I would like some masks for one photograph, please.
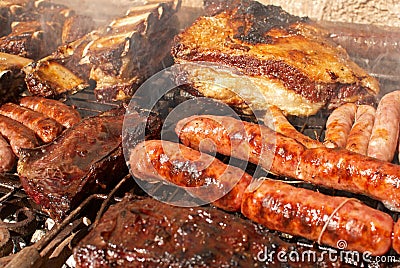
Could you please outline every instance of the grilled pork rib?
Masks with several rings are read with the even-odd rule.
[[[317,250],[315,250],[315,262],[306,259],[304,263],[293,262],[287,258],[288,262],[283,265],[278,259],[278,254],[271,254],[270,259],[267,253],[276,252],[283,252],[302,255],[308,248],[282,241],[277,235],[258,225],[232,214],[210,207],[186,208],[170,206],[150,198],[138,198],[128,195],[119,203],[110,207],[103,216],[98,224],[79,244],[74,250],[74,257],[79,268],[88,267],[190,267],[287,267],[300,267],[317,265],[323,267],[340,267],[340,262],[331,262]]]
[[[126,16],[114,20],[105,27],[101,27],[71,42],[59,47],[52,55],[42,59],[26,68],[28,89],[33,95],[46,96],[52,96],[67,92],[76,91],[88,86],[89,79],[96,82],[95,91],[96,98],[100,101],[125,100],[131,97],[139,86],[146,79],[163,67],[162,62],[169,54],[173,38],[177,34],[178,22],[175,14],[179,6],[170,1],[168,3],[150,4],[141,9],[132,7]],[[50,71],[46,69],[57,71],[58,75],[44,76]],[[70,20],[67,20],[66,28],[70,26]],[[60,76],[64,76],[64,79],[56,79]]]
[[[182,65],[182,70],[177,79],[192,86],[205,96],[219,99],[229,104],[248,111],[249,107],[255,110],[264,110],[271,104],[278,106],[287,114],[302,116],[312,115],[325,106],[335,106],[343,102],[371,101],[379,91],[378,81],[370,76],[350,59],[346,51],[324,36],[324,31],[310,20],[293,16],[275,6],[265,6],[255,1],[247,0],[243,1],[229,1],[232,5],[223,5],[217,2],[212,10],[215,15],[201,17],[182,33],[177,36],[172,51],[176,63]],[[205,62],[210,65],[201,64]]]
[[[0,5],[8,8],[10,12],[9,21],[9,30],[8,34],[0,38],[0,51],[3,52],[30,58],[35,59],[39,59],[52,53],[61,43],[61,35],[65,19],[75,14],[74,12],[63,5],[56,4],[46,1],[36,1],[30,0],[23,3],[16,2],[12,3],[6,2]]]

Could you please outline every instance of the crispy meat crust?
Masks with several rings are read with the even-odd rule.
[[[199,18],[187,29],[176,37],[172,52],[177,63],[198,62],[209,62],[231,67],[245,75],[252,78],[262,77],[271,81],[279,81],[286,89],[300,96],[306,101],[313,103],[323,103],[343,101],[349,101],[353,102],[371,98],[379,92],[378,82],[370,76],[350,59],[346,51],[324,36],[326,32],[307,19],[293,16],[275,6],[264,6],[254,1],[241,1],[236,7],[221,11],[224,7],[218,6],[220,13],[213,16],[204,16]]]

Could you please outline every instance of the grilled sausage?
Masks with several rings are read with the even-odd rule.
[[[259,165],[273,173],[279,175],[291,177],[295,177],[300,158],[305,149],[304,146],[292,139],[274,131],[267,127],[238,120],[230,117],[220,116],[205,115],[203,116],[193,116],[179,121],[175,130],[184,145],[207,152],[212,152],[217,151],[222,154],[232,156]]]
[[[40,113],[24,107],[12,103],[8,103],[0,107],[0,114],[8,117],[21,123],[34,131],[41,140],[46,143],[53,141],[62,131],[63,127],[58,122],[53,119],[47,117]]]
[[[394,225],[393,232],[393,236],[392,247],[396,252],[400,254],[400,220],[398,220]]]
[[[364,252],[368,251],[373,255],[383,255],[390,249],[392,242],[391,238],[392,234],[393,220],[388,214],[371,208],[354,199],[327,196],[313,191],[299,188],[277,181],[266,180],[254,191],[245,191],[242,207],[242,212],[246,217],[271,229],[297,236],[301,236],[333,247],[341,247],[338,243],[345,241],[348,246],[344,249]]]
[[[302,154],[298,172],[296,178],[315,184],[359,194],[363,194],[380,201],[388,208],[395,211],[400,211],[400,166],[388,162],[365,156],[342,149],[315,148],[307,150]]]
[[[398,141],[399,133],[400,109],[400,91],[394,91],[383,96],[377,108],[376,113],[374,124],[368,148],[368,155],[375,158],[389,162],[393,160],[397,145]]]
[[[356,105],[352,103],[348,103],[339,107],[332,112],[328,118],[326,125],[326,129],[324,143],[327,148],[344,148],[346,145],[348,136],[352,127],[357,109]]]
[[[39,145],[34,132],[20,123],[14,120],[4,116],[0,115],[0,134],[6,138],[10,143],[12,149],[15,155],[19,157],[19,149],[24,148],[33,148]]]
[[[383,202],[391,210],[400,211],[400,166],[351,152],[344,149],[317,148],[307,149],[292,139],[279,135],[268,128],[261,134],[261,130],[265,127],[227,117],[208,116],[195,116],[179,121],[175,129],[183,144],[198,150],[200,142],[204,143],[201,150],[212,151],[217,151],[222,154],[228,155],[257,164],[275,174],[295,178],[315,184],[369,196]],[[264,159],[272,156],[273,158],[272,164]],[[211,142],[203,142],[203,140],[211,140],[215,146],[207,145]],[[219,122],[223,122],[228,128],[223,128]],[[243,134],[240,129],[246,129]]]
[[[269,111],[264,117],[264,124],[277,132],[294,139],[303,145],[307,148],[316,148],[324,146],[322,143],[307,136],[301,133],[289,122],[280,109],[276,106],[270,106]]]
[[[11,171],[14,167],[16,163],[16,157],[7,141],[0,135],[0,173]]]
[[[143,142],[137,145],[131,152],[129,163],[133,174],[137,177],[144,180],[153,179],[158,179],[167,181],[183,187],[197,187],[190,191],[190,193],[201,199],[211,202],[216,206],[229,211],[240,211],[242,197],[245,190],[251,181],[252,177],[239,168],[227,165],[215,158],[211,156],[189,148],[179,144],[165,141],[152,140]],[[206,186],[205,188],[200,186]]]
[[[367,155],[368,145],[374,123],[375,115],[375,108],[371,106],[367,105],[358,106],[355,118],[355,122],[351,129],[347,140],[346,149],[360,154]]]
[[[59,101],[40,97],[25,97],[20,100],[20,105],[41,113],[55,120],[65,127],[65,128],[69,128],[80,121],[81,117],[78,111],[71,107]]]

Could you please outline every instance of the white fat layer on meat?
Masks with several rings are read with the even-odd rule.
[[[184,64],[184,70],[188,73],[187,78],[199,92],[201,92],[204,96],[220,100],[230,105],[236,106],[245,110],[251,109],[253,112],[268,110],[269,105],[274,105],[279,107],[286,113],[301,116],[306,116],[314,114],[324,106],[324,102],[312,103],[294,92],[286,88],[281,81],[263,76],[253,77],[238,74],[229,69],[212,67],[199,64]]]

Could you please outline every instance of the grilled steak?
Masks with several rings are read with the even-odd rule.
[[[34,201],[42,206],[43,211],[47,212],[52,218],[58,221],[65,217],[68,212],[86,196],[95,192],[101,192],[116,184],[121,177],[128,173],[122,150],[122,128],[125,109],[119,109],[110,111],[94,117],[87,118],[62,133],[54,142],[39,148],[31,150],[24,150],[18,163],[18,173],[25,191]],[[156,135],[157,129],[152,129],[147,136]],[[141,128],[136,133],[137,137],[143,133]],[[132,124],[129,129],[133,129],[137,126]]]
[[[205,96],[219,99],[229,104],[240,108],[247,112],[250,108],[254,110],[264,110],[271,104],[278,106],[287,114],[303,116],[312,115],[325,106],[333,107],[343,102],[371,102],[379,91],[378,81],[370,76],[350,59],[346,51],[324,36],[324,31],[310,20],[290,15],[279,7],[273,6],[265,6],[255,1],[245,0],[243,1],[228,1],[230,4],[221,4],[226,1],[212,1],[211,16],[202,16],[176,38],[172,51],[176,63],[182,66],[177,79],[181,82],[188,83]]]
[[[190,208],[174,207],[149,198],[138,199],[128,194],[120,203],[109,208],[98,224],[80,243],[74,250],[74,257],[79,268],[88,267],[216,267],[298,267],[317,265],[321,267],[332,267],[340,264],[324,261],[324,257],[315,249],[315,262],[306,259],[304,263],[292,263],[286,255],[287,263],[277,261],[277,252],[282,252],[280,256],[291,253],[300,255],[308,250],[303,247],[282,241],[276,234],[270,232],[261,226],[214,208],[206,207]],[[272,255],[266,256],[273,251]]]

